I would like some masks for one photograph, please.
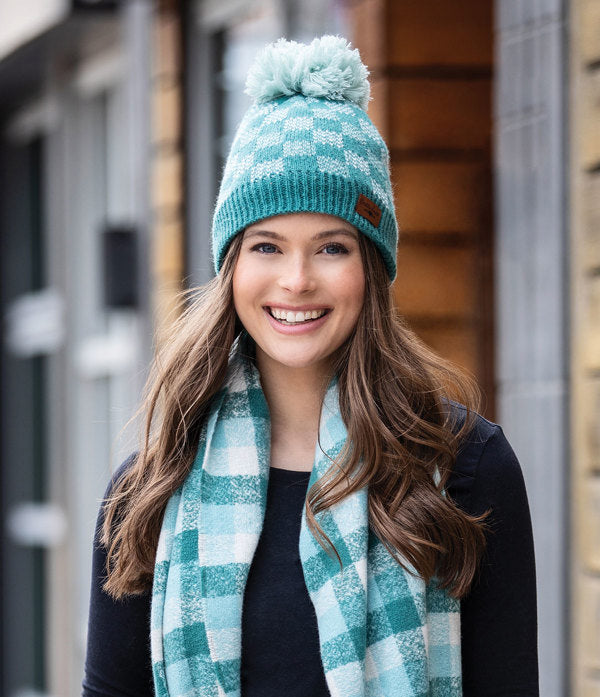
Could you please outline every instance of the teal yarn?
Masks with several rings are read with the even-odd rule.
[[[259,220],[286,213],[309,212],[330,214],[346,220],[375,243],[383,258],[391,281],[395,278],[398,233],[389,168],[389,151],[383,139],[365,111],[369,100],[368,72],[356,50],[342,37],[324,36],[307,45],[281,39],[262,50],[248,74],[245,91],[256,100],[242,119],[229,152],[213,217],[212,237],[215,271],[219,271],[229,244],[238,233]]]

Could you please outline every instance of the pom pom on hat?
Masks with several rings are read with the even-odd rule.
[[[265,47],[259,55],[248,73],[245,92],[254,99],[256,104],[265,103],[280,97],[301,94],[308,97],[322,98],[339,101],[347,100],[356,104],[366,112],[370,96],[369,72],[361,60],[358,50],[350,48],[350,43],[341,37],[327,35],[315,39],[308,45],[282,39]]]

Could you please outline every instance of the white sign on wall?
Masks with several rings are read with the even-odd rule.
[[[7,308],[4,319],[5,325],[5,338],[6,346],[12,354],[24,358],[28,358],[38,355],[46,355],[54,353],[62,346],[65,335],[64,301],[57,289],[47,288],[42,290],[24,294],[13,300]]]
[[[70,6],[69,0],[0,0],[0,61],[16,49],[63,20],[69,12]]]

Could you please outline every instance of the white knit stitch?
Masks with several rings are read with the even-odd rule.
[[[344,144],[343,138],[342,134],[329,130],[319,129],[315,129],[313,136],[316,143],[322,143],[330,145],[334,147],[343,148]]]
[[[286,120],[284,124],[284,131],[311,131],[314,125],[314,121],[312,117],[306,117],[292,117]]]
[[[296,156],[315,156],[316,154],[315,143],[308,141],[286,141],[283,145],[283,152],[285,157]]]
[[[253,181],[270,176],[271,175],[285,172],[285,166],[284,161],[281,157],[276,159],[261,162],[252,167],[250,175],[250,180]]]

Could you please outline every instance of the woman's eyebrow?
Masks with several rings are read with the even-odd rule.
[[[244,241],[250,239],[254,237],[266,237],[277,240],[281,241],[285,241],[285,237],[277,233],[268,230],[256,229],[257,230],[246,231],[244,234]]]
[[[339,229],[334,229],[320,232],[313,236],[311,240],[321,240],[321,239],[337,235],[342,235],[350,237],[355,240],[357,239],[357,234],[353,231],[346,228],[337,228]]]

